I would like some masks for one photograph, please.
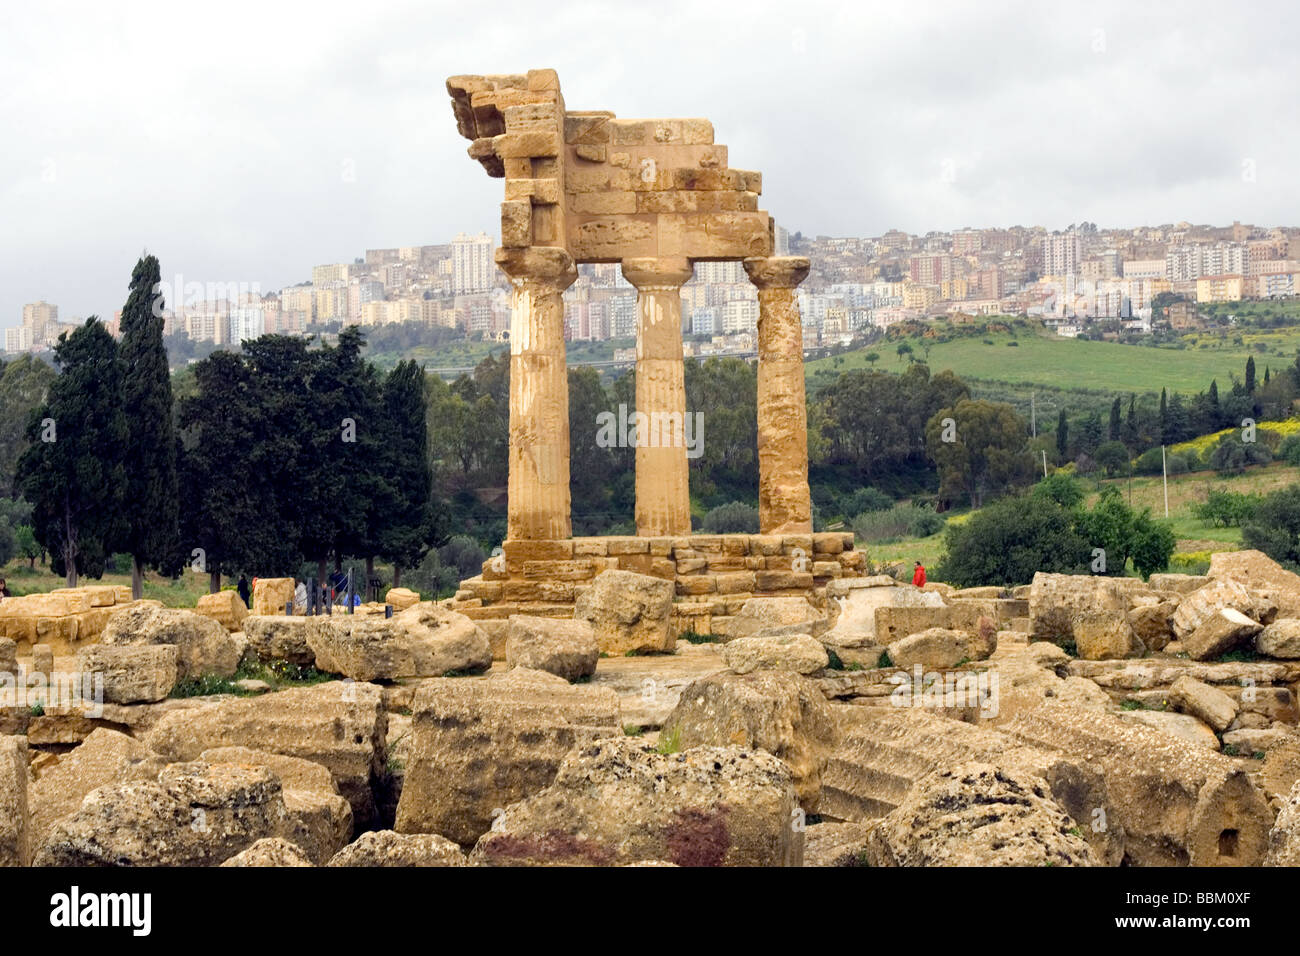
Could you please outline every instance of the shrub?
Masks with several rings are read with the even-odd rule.
[[[1258,442],[1243,442],[1237,433],[1231,432],[1222,437],[1206,457],[1206,463],[1221,475],[1242,473],[1248,466],[1270,462],[1272,456],[1265,444]]]
[[[888,510],[894,506],[895,502],[890,496],[879,490],[871,487],[863,487],[841,498],[839,502],[840,515],[848,517],[859,515],[865,512],[883,511]]]
[[[1258,504],[1253,515],[1242,527],[1242,537],[1246,548],[1260,550],[1275,560],[1293,569],[1300,568],[1300,484],[1295,484],[1266,495]]]
[[[1286,436],[1279,447],[1277,457],[1294,466],[1300,466],[1300,433]]]
[[[1055,472],[1050,476],[1043,479],[1034,486],[1032,494],[1036,496],[1047,498],[1066,508],[1072,508],[1081,504],[1084,499],[1084,493],[1078,482],[1065,473]]]
[[[1252,517],[1261,500],[1261,496],[1220,490],[1210,490],[1205,503],[1197,505],[1194,510],[1197,518],[1215,525],[1224,527],[1239,526]]]
[[[702,530],[709,534],[719,534],[740,533],[757,534],[759,530],[759,516],[757,508],[740,501],[734,501],[716,507],[708,511],[704,516],[701,523]]]
[[[1074,519],[1071,511],[1046,494],[1032,494],[1026,497],[1003,499],[979,511],[963,524],[949,526],[946,533],[947,552],[933,576],[960,587],[1020,585],[1031,581],[1035,572],[1075,572],[1086,566],[1090,547],[1073,527]]]
[[[906,537],[926,537],[934,534],[943,528],[946,521],[927,506],[906,503],[896,505],[887,511],[871,511],[863,513],[853,519],[852,526],[856,535],[864,541],[875,543],[888,543]]]
[[[1140,475],[1161,475],[1166,466],[1161,448],[1157,447],[1143,452],[1134,463],[1134,472]]]

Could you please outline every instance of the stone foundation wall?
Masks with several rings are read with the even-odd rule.
[[[607,569],[628,570],[675,581],[676,590],[675,623],[678,630],[713,635],[752,597],[805,596],[821,602],[826,584],[839,577],[861,575],[867,566],[864,552],[855,551],[852,532],[831,532],[814,534],[774,535],[731,534],[670,537],[595,537],[545,541],[533,540],[505,541],[501,554],[484,562],[482,574],[464,581],[450,606],[481,623],[506,620],[511,614],[571,617],[576,598],[596,575]]]
[[[14,639],[19,654],[30,653],[33,644],[49,644],[56,654],[73,654],[83,644],[97,642],[100,634],[114,611],[131,602],[130,588],[126,586],[99,585],[74,588],[62,588],[50,592],[0,600],[0,637]]]

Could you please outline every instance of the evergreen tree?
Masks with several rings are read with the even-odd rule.
[[[1244,387],[1247,394],[1253,395],[1256,388],[1256,368],[1253,356],[1249,356],[1246,361]]]
[[[1068,458],[1068,447],[1069,437],[1067,416],[1065,410],[1061,409],[1058,415],[1058,420],[1056,430],[1056,446],[1058,462],[1065,462]]]
[[[1109,441],[1122,441],[1122,406],[1120,397],[1117,396],[1113,401],[1110,411],[1107,436]]]
[[[122,369],[115,341],[94,315],[72,333],[61,335],[54,351],[60,374],[49,387],[48,400],[30,417],[26,435],[31,444],[18,460],[18,483],[31,507],[34,536],[51,554],[52,570],[65,575],[68,587],[76,587],[80,576],[101,577],[112,545],[124,537],[125,471],[123,457],[128,438],[127,421],[122,409]]]
[[[1171,436],[1169,420],[1167,390],[1162,387],[1160,398],[1158,424],[1161,445],[1167,445],[1171,444]]]
[[[382,395],[383,447],[379,458],[383,473],[382,511],[371,512],[378,555],[394,565],[393,586],[400,586],[402,568],[417,567],[429,548],[441,537],[435,519],[442,511],[434,507],[432,497],[432,475],[428,451],[429,446],[425,415],[426,397],[426,373],[413,361],[398,363],[383,381]]]
[[[159,568],[175,557],[178,534],[178,492],[175,438],[173,432],[171,384],[167,356],[163,341],[163,297],[157,289],[161,280],[159,262],[153,255],[140,259],[132,272],[129,296],[122,312],[120,355],[123,372],[123,409],[129,421],[124,461],[126,470],[127,530],[124,549],[132,555],[132,595],[137,600],[142,597],[142,573],[145,566]]]
[[[1131,392],[1127,412],[1124,431],[1124,441],[1131,450],[1136,450],[1140,444],[1139,428],[1136,410],[1136,395]]]
[[[1217,380],[1212,380],[1208,391],[1209,414],[1211,422],[1211,426],[1207,431],[1213,431],[1223,427],[1223,419],[1218,388],[1217,385]]]

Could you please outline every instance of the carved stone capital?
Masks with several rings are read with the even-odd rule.
[[[693,267],[687,258],[674,257],[660,258],[647,257],[626,259],[622,261],[622,273],[627,280],[640,291],[647,290],[673,290],[678,289],[693,276]]]
[[[792,289],[796,287],[807,277],[810,267],[809,258],[801,256],[782,256],[780,257],[752,257],[743,260],[743,265],[752,283],[759,289],[779,288]]]
[[[531,281],[555,285],[561,292],[577,279],[576,267],[570,254],[560,247],[544,246],[531,246],[522,248],[497,248],[494,258],[497,264],[511,279],[517,282]]]

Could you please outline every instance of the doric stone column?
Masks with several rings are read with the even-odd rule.
[[[622,261],[623,274],[638,290],[636,389],[637,428],[635,517],[638,536],[688,535],[691,529],[686,437],[684,431],[686,413],[680,288],[694,273],[686,258],[636,258]]]
[[[758,333],[757,410],[760,530],[765,534],[806,534],[812,531],[807,449],[807,417],[802,345],[802,323],[794,290],[807,275],[810,267],[808,258],[791,256],[744,259],[745,270],[758,290],[759,304]]]
[[[576,280],[577,272],[571,256],[561,248],[540,246],[521,249],[498,249],[495,258],[512,283],[510,343],[510,411],[507,539],[550,540],[571,538],[569,417],[562,292]]]

